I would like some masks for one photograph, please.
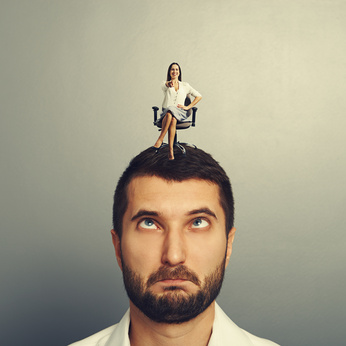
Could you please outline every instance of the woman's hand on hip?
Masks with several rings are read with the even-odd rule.
[[[177,107],[182,109],[186,111],[190,109],[188,106],[183,106],[185,105],[178,104]]]

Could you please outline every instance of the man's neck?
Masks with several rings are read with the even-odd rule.
[[[131,346],[141,346],[139,345],[154,346],[162,345],[169,346],[185,345],[202,346],[207,346],[211,335],[215,316],[215,301],[202,313],[190,321],[179,324],[172,324],[158,323],[151,320],[146,316],[136,307],[130,301],[130,316],[131,322],[129,334]]]

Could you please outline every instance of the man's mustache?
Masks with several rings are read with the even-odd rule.
[[[197,274],[183,265],[179,265],[173,269],[166,266],[161,266],[157,271],[150,275],[150,276],[147,282],[147,288],[148,288],[155,283],[159,281],[177,279],[188,280],[197,285],[198,286],[202,285],[201,284],[200,280],[198,278]]]

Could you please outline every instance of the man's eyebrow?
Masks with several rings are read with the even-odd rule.
[[[207,208],[202,208],[193,210],[189,212],[188,211],[188,215],[203,214],[203,213],[211,216],[215,218],[216,219],[217,219],[216,214],[208,208],[206,207]]]
[[[159,216],[159,214],[158,213],[154,211],[144,210],[139,210],[131,219],[131,221],[133,221],[141,217],[146,216]]]

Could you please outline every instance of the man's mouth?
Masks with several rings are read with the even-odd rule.
[[[183,279],[163,279],[165,280],[160,280],[159,282],[169,285],[175,285],[184,283],[189,280]]]
[[[147,282],[147,287],[149,287],[157,282],[160,282],[164,284],[174,284],[172,285],[182,284],[185,282],[190,281],[199,287],[201,284],[196,274],[187,268],[185,266],[181,265],[172,270],[173,269],[162,266],[156,271],[158,272],[153,273],[149,278]]]

